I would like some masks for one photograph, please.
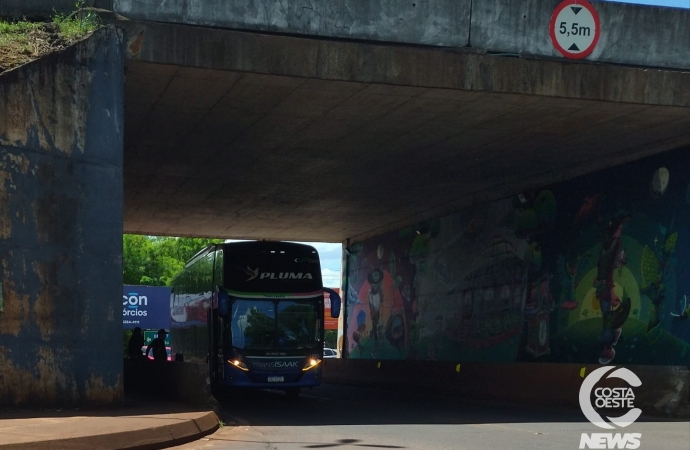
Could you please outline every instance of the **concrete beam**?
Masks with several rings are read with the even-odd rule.
[[[88,405],[112,403],[122,400],[122,361],[120,300],[122,281],[122,188],[123,98],[124,82],[122,36],[114,27],[107,27],[69,48],[0,75],[0,331],[0,405]]]
[[[238,29],[287,33],[336,38],[358,39],[443,46],[461,47],[468,45],[471,0],[445,0],[394,2],[379,0],[350,0],[334,2],[315,2],[311,0],[271,0],[267,1],[247,0],[229,2],[224,0],[209,0],[193,2],[186,0],[159,1],[139,0],[114,0],[113,8],[115,12],[136,20],[153,21]]]
[[[578,64],[562,61],[503,57],[460,51],[367,43],[321,40],[157,23],[120,20],[115,22],[128,30],[128,59],[160,64],[331,80],[399,85],[417,87],[542,96],[572,99],[690,107],[690,72],[684,72],[586,63]]]
[[[559,1],[528,0],[519,2],[506,0],[439,0],[396,2],[377,0],[350,0],[335,2],[315,2],[311,0],[248,0],[229,2],[222,0],[113,0],[114,11],[135,20],[164,22],[212,27],[274,32],[317,37],[338,38],[459,48],[470,47],[480,54],[489,52],[563,59],[551,43],[548,24]],[[690,70],[690,10],[633,5],[614,2],[594,2],[601,20],[601,37],[593,53],[586,58],[590,61]]]
[[[608,63],[677,69],[690,69],[690,9],[654,7],[616,2],[597,1],[593,4],[600,18],[601,28],[600,38],[594,50],[587,60]],[[563,58],[553,46],[549,33],[550,20],[556,6],[561,1],[526,0],[517,2],[504,0],[475,0],[472,6],[472,46],[491,52],[519,54],[524,57],[534,56],[552,58]]]

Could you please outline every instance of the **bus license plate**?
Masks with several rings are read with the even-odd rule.
[[[269,376],[268,378],[268,382],[284,382],[284,376]]]

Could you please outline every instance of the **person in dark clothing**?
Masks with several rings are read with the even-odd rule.
[[[147,348],[146,353],[147,358],[150,351],[153,350],[153,355],[154,361],[167,361],[167,352],[165,342],[165,338],[167,334],[163,328],[158,331],[158,337],[152,341]]]
[[[165,337],[167,334],[164,329],[161,328],[158,332],[158,337],[152,341],[146,349],[146,355],[148,358],[150,350],[153,350],[153,361],[168,361],[168,353],[165,347]]]
[[[139,359],[143,358],[142,350],[141,350],[145,343],[141,328],[137,326],[133,331],[132,335],[128,343],[128,355],[130,359]]]

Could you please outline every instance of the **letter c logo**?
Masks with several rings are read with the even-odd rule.
[[[614,427],[604,420],[594,409],[591,404],[590,396],[593,388],[608,372],[615,368],[615,366],[606,366],[595,370],[587,376],[581,386],[579,393],[579,402],[583,413],[588,420],[595,425],[601,428],[608,429],[614,429]],[[638,419],[642,412],[639,408],[633,408],[621,417],[607,417],[611,422],[620,427],[627,427]],[[606,377],[609,378],[619,378],[625,380],[631,387],[638,387],[642,384],[640,379],[632,372],[628,369],[624,368],[620,368]],[[600,395],[596,392],[603,393],[604,389],[599,388],[595,390],[595,395]]]

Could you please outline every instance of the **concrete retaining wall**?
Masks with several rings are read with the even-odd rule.
[[[563,59],[551,43],[549,32],[549,20],[560,0],[529,0],[523,1],[493,0],[413,0],[402,2],[383,0],[348,0],[336,2],[309,0],[246,0],[229,2],[224,0],[113,0],[113,10],[131,19],[317,36],[451,47],[470,47],[478,51]],[[656,67],[690,69],[690,10],[633,5],[614,2],[594,2],[601,21],[601,37],[593,53],[587,59],[593,61]]]
[[[328,359],[324,361],[323,382],[355,385],[413,389],[420,391],[459,395],[467,398],[528,403],[579,408],[578,395],[583,379],[580,372],[584,369],[585,376],[601,366],[596,365],[512,363],[508,364],[476,363],[459,364],[446,362],[351,360],[347,359]],[[642,386],[635,389],[635,406],[641,408],[644,414],[665,416],[690,417],[690,371],[686,367],[664,366],[626,366],[642,380]],[[627,386],[610,380],[603,380],[598,386]]]
[[[100,29],[90,38],[68,49],[0,75],[0,276],[3,303],[0,314],[0,405],[61,405],[111,403],[122,399],[122,340],[115,338],[122,333],[121,307],[122,201],[123,92],[124,86],[122,36],[114,27]]]

